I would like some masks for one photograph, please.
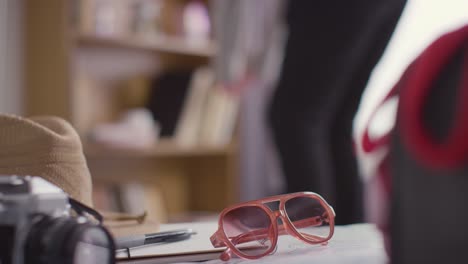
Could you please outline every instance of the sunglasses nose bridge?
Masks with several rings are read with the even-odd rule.
[[[278,217],[281,218],[282,222],[283,221],[288,218],[286,214],[285,210],[280,208],[281,209],[275,212],[277,217],[278,219]]]
[[[275,220],[279,219],[278,218],[282,220],[283,220],[284,216],[283,217],[283,212],[280,210],[275,211],[273,212]]]
[[[277,223],[278,219],[281,219],[281,222],[284,223],[287,221],[288,221],[288,219],[284,212],[281,210],[279,210],[274,212],[275,220]]]

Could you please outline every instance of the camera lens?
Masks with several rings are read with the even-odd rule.
[[[46,215],[39,215],[34,217],[34,221],[26,240],[25,251],[25,264],[59,264],[79,264],[84,263],[95,264],[111,264],[115,263],[115,247],[112,238],[105,228],[91,223],[82,223],[76,218],[61,217],[56,219]]]
[[[88,226],[84,225],[74,231],[76,237],[70,237],[68,249],[69,254],[73,256],[73,263],[79,264],[82,263],[112,263],[111,258],[113,258],[113,250],[107,233],[102,231],[104,230],[97,226]],[[112,255],[109,254],[111,251]]]

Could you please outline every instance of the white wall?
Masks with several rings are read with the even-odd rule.
[[[22,73],[22,31],[22,18],[23,0],[0,0],[0,112],[18,114],[22,114],[23,110],[22,101],[22,92],[23,88]]]

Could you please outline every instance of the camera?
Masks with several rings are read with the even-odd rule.
[[[22,264],[89,263],[110,264],[115,263],[115,246],[112,238],[108,231],[101,225],[102,217],[94,210],[69,197],[66,193],[56,186],[40,177],[24,176],[0,176],[0,264]]]

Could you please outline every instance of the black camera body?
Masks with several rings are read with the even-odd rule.
[[[31,264],[54,263],[115,263],[113,240],[107,230],[98,223],[94,222],[86,216],[81,208],[75,212],[69,196],[56,186],[40,177],[0,176],[0,264]]]

